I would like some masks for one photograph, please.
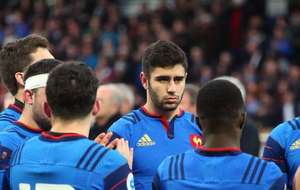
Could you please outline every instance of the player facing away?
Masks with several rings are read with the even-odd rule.
[[[45,110],[51,117],[51,121],[52,127],[50,132],[43,132],[41,136],[32,138],[24,143],[15,153],[11,163],[10,176],[10,186],[12,190],[26,189],[47,190],[79,190],[122,189],[130,189],[133,178],[126,159],[116,151],[111,150],[88,139],[89,129],[93,121],[95,115],[99,109],[99,103],[96,99],[96,94],[98,86],[98,82],[92,71],[83,63],[70,62],[62,64],[54,69],[49,76],[46,89],[46,95],[48,104],[45,105]],[[124,140],[119,140],[117,147],[117,151],[125,146]],[[129,151],[128,144],[126,149]]]
[[[158,190],[180,189],[223,190],[283,190],[285,187],[285,176],[275,164],[261,159],[245,153],[242,153],[239,148],[240,142],[241,131],[244,124],[246,115],[243,101],[240,90],[232,83],[226,80],[213,80],[202,87],[198,93],[197,102],[197,112],[202,129],[205,142],[204,145],[197,149],[188,151],[184,153],[171,156],[164,160],[159,167],[153,182],[153,189]]]
[[[32,65],[25,71],[24,79],[25,83],[24,98],[25,103],[24,108],[19,120],[12,123],[3,131],[0,134],[0,189],[6,189],[8,184],[5,183],[6,181],[5,171],[9,168],[9,164],[11,160],[11,156],[16,149],[22,145],[25,141],[34,136],[40,135],[41,131],[50,129],[50,121],[48,117],[44,114],[43,109],[43,105],[46,101],[45,88],[49,72],[61,62],[54,59],[43,59]]]
[[[190,113],[183,111],[179,107],[184,90],[187,73],[187,60],[185,54],[176,44],[166,41],[157,41],[149,46],[144,53],[142,60],[142,71],[140,75],[141,81],[143,86],[146,90],[147,96],[146,104],[139,109],[134,110],[121,118],[112,125],[109,130],[113,132],[113,137],[120,137],[128,140],[130,148],[133,148],[133,170],[135,186],[136,189],[151,189],[152,180],[157,168],[162,160],[170,155],[183,152],[201,144],[201,131],[196,122],[196,117]]]
[[[15,98],[14,103],[2,112],[0,114],[0,131],[4,130],[9,124],[19,119],[24,106],[24,101],[23,97],[24,85],[23,77],[25,68],[34,63],[42,59],[54,58],[49,51],[49,45],[47,39],[41,36],[37,35],[30,35],[26,37],[13,42],[9,43],[2,48],[0,52],[0,71],[2,80],[9,91]]]

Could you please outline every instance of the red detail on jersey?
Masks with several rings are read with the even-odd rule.
[[[25,124],[19,121],[16,121],[15,124],[26,129],[37,133],[41,133],[42,131],[42,129],[38,129],[32,128],[32,127]]]
[[[239,152],[241,151],[240,148],[236,147],[230,147],[214,148],[209,148],[201,146],[198,148],[202,151],[209,152]]]
[[[201,136],[196,134],[192,134],[191,136],[190,134],[190,141],[191,145],[195,148],[200,148],[202,144],[202,137]]]
[[[22,109],[15,104],[11,104],[7,107],[11,109],[12,109],[21,114],[22,113]]]
[[[82,138],[82,137],[86,138],[85,136],[80,134],[74,133],[60,133],[46,132],[42,132],[42,136],[46,138],[48,138],[54,140],[59,140],[70,137],[78,137]]]

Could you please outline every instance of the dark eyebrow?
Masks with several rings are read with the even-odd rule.
[[[163,76],[158,76],[154,78],[157,80],[170,80],[171,77],[169,76],[161,75]]]
[[[175,75],[174,80],[180,80],[184,79],[184,76],[176,76]]]

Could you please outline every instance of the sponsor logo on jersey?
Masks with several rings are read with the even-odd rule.
[[[300,139],[298,139],[290,146],[290,150],[293,150],[300,149]]]
[[[138,146],[140,147],[145,146],[150,146],[155,145],[155,142],[148,136],[150,135],[145,134],[138,140],[137,145]]]
[[[202,144],[202,137],[199,135],[193,134],[191,135],[190,136],[190,141],[191,145],[195,148],[199,148]]]

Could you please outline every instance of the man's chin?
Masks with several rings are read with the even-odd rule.
[[[165,105],[163,106],[163,110],[166,111],[170,112],[171,111],[175,111],[177,109],[178,105],[178,104],[174,105]]]

